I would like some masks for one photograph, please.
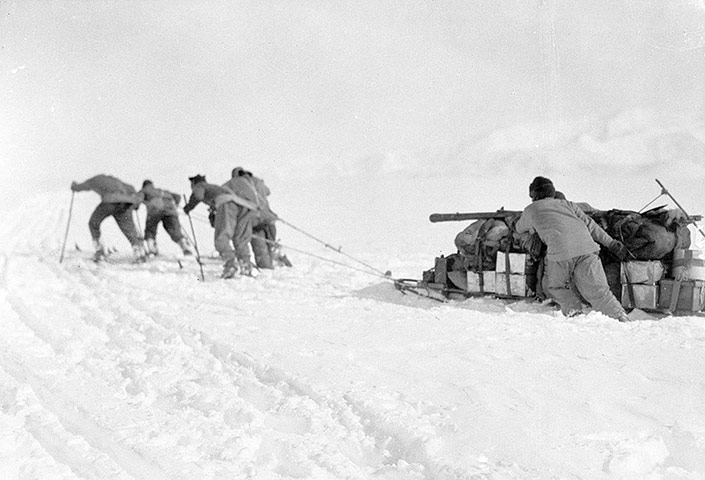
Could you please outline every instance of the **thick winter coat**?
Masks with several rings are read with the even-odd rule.
[[[567,260],[574,257],[598,252],[600,248],[598,243],[608,247],[615,241],[602,228],[589,217],[575,204],[569,201],[552,198],[545,198],[533,202],[525,208],[515,227],[518,233],[536,232],[547,247],[546,259],[556,261]]]
[[[178,214],[177,207],[180,201],[180,195],[161,189],[156,188],[152,185],[146,185],[137,195],[139,201],[144,202],[147,208],[148,214]]]
[[[258,195],[252,183],[244,176],[234,176],[227,182],[223,186],[229,189],[234,193],[239,196],[246,199],[259,207]]]
[[[228,196],[232,196],[233,192],[229,188],[203,182],[193,185],[192,186],[192,193],[187,203],[184,207],[184,210],[187,214],[201,202],[206,204],[213,209],[217,209],[219,206],[228,201]]]
[[[184,211],[188,213],[202,201],[215,211],[214,225],[214,246],[221,256],[227,262],[236,257],[241,264],[251,266],[249,244],[252,238],[253,210],[243,205],[242,202],[248,203],[250,202],[234,194],[229,188],[203,182],[192,184],[192,194],[188,202],[184,207]],[[231,241],[235,250],[230,246]]]
[[[223,186],[230,189],[237,195],[249,201],[256,206],[256,214],[255,223],[271,223],[275,221],[277,217],[271,210],[267,197],[270,193],[269,189],[263,181],[257,177],[248,174],[244,175],[237,175],[233,177],[227,182]]]
[[[73,191],[84,191],[91,190],[97,193],[101,196],[101,202],[106,203],[137,203],[138,201],[135,188],[132,186],[112,176],[100,174],[93,177],[82,183],[74,183],[71,187]]]

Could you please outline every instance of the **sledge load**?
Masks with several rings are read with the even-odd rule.
[[[599,254],[611,291],[627,310],[636,308],[647,311],[665,313],[691,314],[705,310],[705,251],[691,249],[691,231],[687,226],[701,220],[701,216],[689,216],[681,209],[666,209],[664,205],[641,213],[616,209],[604,211],[593,209],[589,204],[576,204],[613,238],[624,244],[632,257],[622,262],[608,248],[602,247]],[[474,220],[456,235],[455,242],[457,252],[436,258],[434,266],[423,273],[421,280],[401,279],[396,281],[396,288],[439,299],[461,299],[478,296],[491,296],[499,298],[548,300],[549,295],[546,287],[545,258],[546,247],[535,233],[518,234],[514,228],[522,212],[501,209],[495,212],[436,214],[430,216],[430,222],[461,221]],[[668,194],[664,187],[662,194]]]

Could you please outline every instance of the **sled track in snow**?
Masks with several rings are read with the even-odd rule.
[[[204,306],[197,295],[125,281],[120,272],[91,263],[69,262],[60,265],[52,259],[23,256],[6,257],[2,269],[2,283],[22,336],[2,357],[0,366],[13,380],[15,390],[28,385],[39,409],[27,430],[57,464],[62,464],[86,478],[203,478],[213,474],[250,475],[259,470],[290,471],[333,478],[362,479],[388,468],[392,473],[398,464],[411,464],[417,477],[442,480],[493,478],[498,466],[472,469],[451,466],[433,458],[426,433],[414,431],[350,392],[343,395],[315,391],[310,385],[281,370],[263,364],[183,323],[184,315],[237,313],[235,301]],[[515,478],[516,466],[504,466],[500,478]],[[26,351],[40,351],[37,362],[26,358]],[[38,270],[42,270],[42,285],[32,285]],[[259,451],[276,452],[273,458],[263,458]],[[73,452],[76,444],[91,455]],[[178,309],[165,308],[178,299]],[[22,270],[36,272],[23,279]],[[523,479],[535,476],[523,471]],[[61,326],[51,319],[62,318]]]
[[[290,394],[313,400],[319,410],[324,412],[347,430],[359,432],[364,430],[365,448],[371,448],[370,441],[376,446],[370,454],[382,462],[395,463],[401,460],[409,464],[421,465],[422,469],[430,478],[445,479],[481,478],[485,476],[483,472],[477,471],[470,473],[434,461],[426,451],[424,444],[427,440],[377,412],[369,405],[362,401],[355,400],[352,395],[346,395],[340,398],[318,393],[309,385],[279,369],[258,363],[248,355],[233,350],[231,346],[214,340],[189,326],[178,325],[178,319],[170,315],[164,315],[152,304],[139,298],[139,293],[144,293],[144,287],[123,282],[121,286],[132,291],[127,296],[134,299],[132,305],[140,312],[147,314],[150,318],[170,331],[178,331],[181,337],[193,337],[219,361],[234,368],[247,368],[263,384]],[[219,302],[218,307],[237,309],[235,302]],[[97,288],[91,276],[84,276],[83,280],[89,283],[92,289]],[[164,294],[163,289],[151,288],[150,293],[160,296]],[[111,280],[121,282],[117,276]],[[213,300],[209,297],[208,304]]]

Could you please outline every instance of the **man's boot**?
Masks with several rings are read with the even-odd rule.
[[[240,259],[238,262],[240,267],[240,271],[241,275],[249,276],[253,276],[253,267],[251,262],[249,259],[245,260]]]
[[[225,263],[223,268],[223,272],[220,278],[227,279],[233,278],[238,272],[238,267],[235,258],[229,258]]]
[[[291,267],[292,264],[286,255],[282,251],[280,243],[274,243],[271,250],[272,252],[272,258],[275,263],[279,266],[284,266]]]
[[[186,237],[183,237],[179,240],[178,244],[182,250],[183,254],[187,256],[193,255],[193,251],[192,251],[190,243]]]
[[[93,259],[94,261],[98,262],[104,259],[107,255],[104,247],[101,241],[99,240],[93,240],[93,245],[95,253],[94,252]]]
[[[133,245],[134,263],[145,263],[147,260],[147,255],[144,248],[141,244],[135,244],[137,245]]]
[[[151,255],[156,256],[159,254],[158,247],[156,241],[156,239],[150,238],[146,240],[146,255]]]

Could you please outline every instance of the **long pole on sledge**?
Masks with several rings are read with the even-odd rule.
[[[670,193],[665,187],[659,179],[654,179],[662,189],[662,194],[664,194],[671,198],[678,208],[682,211],[684,215],[686,215],[688,221],[693,224],[703,237],[705,237],[705,234],[701,228],[700,228],[695,221],[685,210],[679,203]]]
[[[510,211],[501,210],[494,212],[482,212],[460,213],[435,213],[430,215],[429,220],[433,223],[452,221],[479,220],[482,219],[500,219],[521,214],[521,211]]]
[[[72,216],[72,212],[73,206],[75,193],[76,192],[72,191],[68,216],[67,224],[66,228],[60,256],[59,263],[63,263],[64,254],[68,236]]]
[[[196,254],[197,261],[199,265],[201,276],[201,281],[205,281],[202,263],[200,254],[196,238],[195,231],[190,213],[186,213],[187,217],[188,217],[193,238],[194,247]],[[184,196],[184,200],[187,202],[185,194]]]

